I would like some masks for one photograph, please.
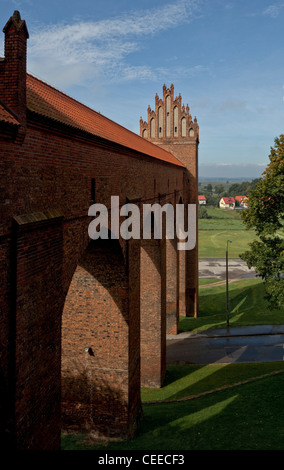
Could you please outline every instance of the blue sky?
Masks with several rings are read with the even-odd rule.
[[[174,84],[176,97],[181,93],[184,104],[189,104],[192,115],[197,117],[200,128],[199,167],[200,176],[245,177],[257,177],[262,173],[269,162],[268,156],[275,137],[284,132],[284,81],[283,40],[284,0],[141,0],[137,2],[125,0],[0,0],[2,28],[15,9],[19,10],[28,27],[30,38],[28,42],[28,71],[122,125],[139,134],[139,116],[146,120],[148,104],[153,108],[156,91],[161,97],[163,84]],[[2,56],[4,37],[2,37],[0,53]]]

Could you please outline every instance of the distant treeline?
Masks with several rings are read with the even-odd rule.
[[[249,196],[250,191],[254,188],[258,180],[258,178],[251,181],[243,181],[239,183],[234,183],[229,186],[225,187],[222,183],[214,184],[209,183],[204,185],[203,182],[203,187],[198,189],[198,194],[203,194],[206,198],[208,205],[218,206],[220,198],[225,196],[226,197],[245,196]]]

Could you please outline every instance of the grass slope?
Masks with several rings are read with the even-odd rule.
[[[259,279],[244,279],[244,280],[233,282],[229,284],[230,323],[231,327],[273,324],[284,324],[284,308],[277,310],[271,310],[264,298],[264,290],[263,281]],[[199,289],[199,313],[197,318],[189,317],[180,317],[180,332],[187,331],[195,331],[213,328],[222,328],[226,327],[226,284],[220,286],[204,287]]]
[[[283,372],[220,391],[215,391],[205,396],[181,402],[166,403],[144,404],[143,409],[144,417],[133,440],[127,442],[123,441],[113,442],[100,442],[91,441],[87,436],[72,434],[62,434],[62,450],[76,449],[119,450],[125,451],[136,450],[229,450],[254,449],[258,450],[273,449],[283,450],[284,426],[283,396],[284,378]],[[180,397],[196,392],[210,390],[211,386],[231,384],[276,370],[284,369],[284,362],[278,363],[247,365],[241,364],[198,366],[181,366],[169,368],[165,386],[166,397]],[[162,390],[152,390],[152,399],[161,399]]]
[[[199,219],[198,224],[199,233],[198,238],[199,258],[225,258],[226,254],[226,248],[227,240],[232,240],[232,244],[229,245],[229,258],[239,258],[240,254],[249,248],[249,243],[256,238],[254,231],[246,229],[245,225],[243,224],[240,211],[230,210],[225,210],[213,207],[207,207],[206,209],[210,218],[206,219]]]

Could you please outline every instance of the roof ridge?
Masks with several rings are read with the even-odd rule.
[[[27,72],[27,83],[29,79],[34,82],[34,86],[31,81],[31,89],[32,89],[37,87],[36,83],[41,85],[46,91],[49,90],[53,94],[60,96],[66,103],[67,109],[69,102],[72,109],[77,108],[79,112],[88,111],[87,119],[92,123],[92,116],[99,118],[97,122],[98,126],[99,127],[91,129],[89,125],[85,128],[86,132],[102,137],[134,150],[157,159],[180,166],[184,166],[171,152],[153,143],[134,132],[128,129],[122,125],[114,121],[87,105],[81,102],[39,78]],[[109,133],[101,132],[99,128],[103,129],[106,127],[112,127],[114,134],[121,134],[121,138],[113,138]],[[35,108],[34,106],[30,109],[34,112],[48,117],[50,115],[40,108],[37,103]],[[82,129],[83,125],[78,126],[74,120],[74,126],[67,122],[67,125],[71,125],[72,127]],[[59,116],[51,116],[55,121],[62,122]],[[51,105],[47,101],[47,105]],[[134,142],[134,146],[130,142]],[[67,111],[66,118],[68,115]],[[73,118],[69,115],[72,120]]]

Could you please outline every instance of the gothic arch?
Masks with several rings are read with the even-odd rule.
[[[181,135],[182,137],[186,137],[186,118],[184,117],[182,117],[181,122]]]
[[[178,137],[179,132],[178,115],[178,106],[175,106],[173,112],[173,123],[174,137]]]
[[[151,138],[155,137],[156,132],[155,131],[156,121],[155,123],[155,118],[151,118],[150,123],[150,136]]]
[[[166,111],[166,136],[169,137],[170,137],[171,133],[171,99],[170,95],[167,95],[165,99]]]
[[[89,243],[75,270],[64,305],[62,325],[62,420],[65,427],[75,425],[81,429],[94,429],[106,435],[119,435],[125,438],[129,437],[127,423],[129,419],[129,388],[136,397],[135,403],[139,404],[140,397],[139,341],[137,344],[136,364],[130,374],[128,357],[129,343],[133,331],[138,327],[133,325],[137,320],[129,318],[129,300],[128,295],[129,287],[128,276],[123,254],[119,241],[110,239],[98,239]],[[116,418],[119,414],[121,419],[119,424]]]
[[[164,115],[163,111],[163,107],[161,106],[159,106],[158,111],[158,135],[159,137],[163,137],[163,130],[164,126],[163,121],[163,115]]]

